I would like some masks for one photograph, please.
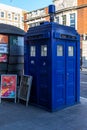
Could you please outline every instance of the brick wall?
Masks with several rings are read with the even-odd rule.
[[[1,45],[3,43],[7,44],[5,43],[8,43],[8,37],[9,36],[0,34],[0,41]]]
[[[78,16],[77,21],[77,29],[80,34],[82,34],[87,33],[87,7],[84,7],[77,10],[77,18]],[[87,0],[78,0],[78,5],[82,5],[87,4]]]
[[[87,4],[87,0],[77,0],[77,4],[80,5]]]
[[[28,25],[25,21],[24,23],[24,30],[26,33],[28,29]],[[24,16],[24,20],[27,20],[27,13],[25,13]]]
[[[48,15],[48,7],[45,8],[46,15]],[[49,21],[50,17],[49,19],[49,16],[46,16],[45,19],[47,21]]]

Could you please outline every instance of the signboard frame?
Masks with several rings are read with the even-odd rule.
[[[17,75],[16,74],[3,74],[1,75],[1,92],[0,92],[0,103],[1,103],[1,99],[5,98],[4,99],[7,98],[7,99],[14,99],[15,103],[16,103]],[[2,95],[2,91],[5,91],[4,96]],[[3,81],[4,81],[4,84]],[[3,79],[4,78],[4,79]],[[6,88],[5,88],[6,87]],[[6,89],[6,90],[5,89]],[[6,95],[7,94],[7,95]]]
[[[21,78],[19,90],[18,95],[18,103],[20,99],[26,101],[26,106],[28,106],[28,105],[30,94],[32,83],[32,81],[33,77],[29,75],[22,75]]]

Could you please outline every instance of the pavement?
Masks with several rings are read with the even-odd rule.
[[[87,98],[87,71],[81,71],[80,74],[80,96],[83,97]]]
[[[66,108],[62,109],[62,110],[55,112],[52,113],[38,107],[30,105],[30,103],[27,108],[25,105],[25,104],[20,103],[16,103],[3,100],[2,99],[2,103],[0,105],[0,130],[87,130],[87,98],[83,97],[80,98],[80,103],[76,105]]]
[[[16,103],[16,104],[12,102],[7,102],[3,101],[0,106],[0,130],[87,130],[87,99],[81,98],[81,103],[67,108],[63,109],[59,111],[55,112],[52,113],[31,105],[30,104],[27,108],[25,105]]]

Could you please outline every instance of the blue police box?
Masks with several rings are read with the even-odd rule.
[[[24,51],[24,74],[27,75],[32,75],[33,77],[33,81],[31,90],[30,101],[31,103],[44,107],[50,111],[55,111],[63,108],[69,106],[74,105],[80,101],[80,40],[79,35],[75,29],[71,27],[60,25],[54,22],[47,22],[38,26],[30,28],[29,29],[25,36]]]

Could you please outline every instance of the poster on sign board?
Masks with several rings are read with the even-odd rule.
[[[6,53],[7,55],[8,51],[8,45],[6,44],[0,44],[0,52],[1,54]]]
[[[8,35],[4,35],[0,34],[0,44],[8,44]]]
[[[8,48],[8,35],[4,35],[0,34],[0,62],[7,62]]]
[[[32,76],[22,75],[21,78],[20,86],[19,90],[18,101],[19,103],[19,99],[26,101],[26,106],[28,106],[29,99],[30,95],[30,93],[32,82]]]
[[[9,36],[0,34],[0,53],[6,53],[7,55],[8,51],[8,37]]]
[[[7,62],[7,54],[0,54],[0,62]]]
[[[15,99],[15,103],[16,101],[16,94],[17,80],[17,75],[9,75],[3,74],[5,75],[1,75],[1,99],[4,98],[11,98]]]

